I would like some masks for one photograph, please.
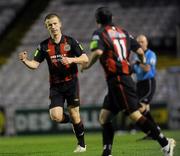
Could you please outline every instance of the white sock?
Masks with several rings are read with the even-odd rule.
[[[169,141],[167,145],[162,148],[167,151],[169,150]]]

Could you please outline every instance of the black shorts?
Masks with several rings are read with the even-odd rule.
[[[120,111],[122,111],[122,110],[129,115],[130,114],[138,109],[138,99],[135,88],[135,84],[131,77],[132,76],[124,75],[120,77],[118,76],[113,78],[109,80],[108,81],[108,93],[105,97],[104,99],[103,108],[104,108],[110,111],[115,115]]]
[[[142,102],[146,104],[149,104],[151,101],[155,92],[156,86],[156,82],[155,78],[150,78],[152,79],[149,79],[137,82],[137,94],[140,102]]]
[[[71,80],[66,82],[65,82],[53,85],[51,85],[50,90],[50,97],[49,95],[51,102],[49,108],[50,109],[55,107],[60,106],[64,108],[64,104],[66,99],[67,105],[67,106],[71,106],[75,107],[80,105],[79,91],[79,87],[78,78],[76,77]]]

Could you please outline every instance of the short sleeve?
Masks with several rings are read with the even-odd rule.
[[[76,40],[72,38],[72,45],[71,45],[73,50],[73,54],[78,57],[82,55],[84,53],[85,53],[83,48],[81,44]]]
[[[95,31],[92,36],[92,38],[90,42],[90,50],[93,51],[97,49],[100,49],[104,51],[104,49],[105,47],[103,42],[100,36],[100,33],[96,32],[98,31]]]
[[[34,60],[40,63],[44,61],[45,57],[43,49],[42,48],[40,44],[38,47],[34,52]]]
[[[154,52],[151,52],[148,58],[147,63],[151,65],[152,66],[156,66],[157,60],[157,58]]]

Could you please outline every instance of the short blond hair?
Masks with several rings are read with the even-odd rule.
[[[61,21],[60,16],[55,13],[50,13],[46,15],[44,19],[44,23],[47,19],[48,20],[55,17],[59,19],[60,23]]]

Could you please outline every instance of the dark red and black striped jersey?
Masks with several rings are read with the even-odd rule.
[[[72,38],[68,36],[62,35],[61,40],[59,44],[54,43],[51,38],[49,38],[40,43],[39,47],[37,49],[34,54],[34,60],[40,62],[40,63],[46,59],[49,68],[50,78],[50,84],[55,84],[63,82],[68,81],[77,76],[78,71],[77,64],[73,63],[69,65],[63,65],[61,62],[61,58],[62,56],[71,57],[77,57],[81,56],[84,52],[82,47],[77,41]]]
[[[106,74],[107,79],[110,77],[117,75],[126,74],[130,74],[131,72],[130,66],[129,63],[129,57],[130,51],[136,51],[140,46],[136,40],[124,30],[117,26],[111,25],[107,25],[109,26],[106,26],[96,30],[93,34],[90,46],[91,51],[98,50],[96,49],[100,49],[104,52],[103,53],[100,58],[100,62],[103,67]]]

